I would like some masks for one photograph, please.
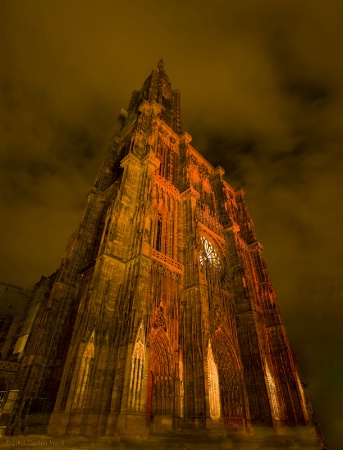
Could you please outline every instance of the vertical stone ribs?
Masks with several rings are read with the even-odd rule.
[[[197,428],[202,432],[224,437],[234,429],[242,431],[249,427],[311,424],[311,413],[281,319],[276,297],[244,198],[243,189],[235,190],[224,181],[222,167],[213,168],[191,145],[191,136],[181,132],[180,101],[179,91],[173,91],[161,60],[138,92],[133,92],[126,119],[112,140],[109,151],[90,192],[81,224],[69,241],[56,278],[51,278],[46,301],[35,301],[40,308],[17,380],[20,391],[19,414],[10,414],[7,430],[11,433],[33,432],[28,424],[37,419],[26,399],[43,392],[48,394],[54,408],[47,431],[53,435],[119,436],[146,435],[150,432],[180,431],[191,433]],[[50,409],[39,428],[39,432],[46,432]]]
[[[238,333],[250,408],[251,417],[253,421],[264,423],[304,424],[308,416],[304,402],[301,406],[301,393],[296,381],[298,376],[294,361],[281,321],[278,307],[276,303],[276,294],[268,276],[266,266],[261,251],[262,247],[256,240],[252,222],[243,201],[243,193],[240,189],[236,194],[234,209],[227,206],[222,209],[237,211],[232,220],[233,226],[225,231],[232,284],[235,299]]]

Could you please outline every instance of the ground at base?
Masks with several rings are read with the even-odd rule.
[[[268,432],[259,431],[256,435],[234,435],[227,438],[211,438],[203,436],[175,435],[168,436],[160,434],[152,434],[147,438],[96,438],[72,437],[68,436],[64,437],[54,437],[33,435],[29,436],[4,436],[0,438],[0,449],[39,449],[50,450],[59,448],[65,450],[73,450],[77,449],[84,450],[192,450],[275,450],[279,449],[298,450],[320,450],[324,447],[315,439],[310,439],[306,436],[296,433],[287,433],[279,435],[272,435]]]

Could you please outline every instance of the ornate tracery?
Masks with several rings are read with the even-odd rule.
[[[221,266],[219,257],[214,247],[213,246],[205,237],[201,236],[201,240],[203,247],[200,252],[199,256],[201,265],[205,265],[207,263],[211,265],[213,267],[219,270]]]
[[[232,344],[226,334],[224,334],[219,328],[212,337],[213,351],[218,362],[218,372],[220,384],[220,392],[222,408],[222,414],[225,418],[236,419],[244,419],[245,415],[244,410],[244,398],[242,382],[242,375],[239,361],[235,352]]]
[[[145,350],[143,328],[141,324],[136,337],[135,344],[133,349],[132,358],[130,380],[128,408],[132,411],[140,411],[142,406],[142,389],[144,374]]]
[[[116,137],[93,190],[76,241],[79,245],[69,246],[66,260],[76,273],[65,272],[62,284],[52,291],[48,306],[59,305],[63,295],[77,311],[77,328],[70,322],[67,329],[87,329],[87,338],[79,341],[74,338],[66,360],[58,409],[49,426],[53,434],[61,425],[60,409],[88,414],[100,411],[98,416],[85,416],[77,423],[72,414],[62,416],[66,432],[72,430],[82,434],[87,427],[97,434],[108,434],[136,435],[145,409],[149,424],[151,416],[168,416],[155,421],[154,427],[164,432],[166,422],[177,430],[212,424],[206,417],[223,418],[226,425],[245,426],[245,419],[259,420],[272,417],[295,417],[296,424],[307,417],[305,393],[293,366],[291,353],[287,353],[286,338],[282,333],[271,335],[272,349],[286,349],[279,360],[268,356],[272,371],[261,362],[267,345],[266,336],[272,326],[280,327],[279,315],[269,304],[274,296],[244,202],[242,189],[235,191],[222,180],[223,168],[215,169],[190,146],[191,138],[187,133],[180,133],[179,95],[164,82],[163,64],[159,63],[141,92],[134,93],[127,119]],[[88,294],[75,296],[63,286],[74,286],[77,269],[82,269],[82,290]],[[94,341],[89,341],[95,321],[98,325]],[[41,361],[41,354],[35,350],[34,363]],[[77,304],[80,298],[85,299],[85,304]],[[94,345],[98,350],[94,359]]]
[[[152,402],[151,411],[153,416],[158,415],[169,415],[173,413],[174,399],[173,395],[174,389],[172,367],[172,356],[170,350],[170,345],[167,337],[162,327],[160,327],[153,332],[150,357],[150,370],[152,374]]]

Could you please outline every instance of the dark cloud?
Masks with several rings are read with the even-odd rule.
[[[117,124],[118,112],[127,106],[132,90],[139,88],[157,61],[162,57],[174,88],[180,88],[184,127],[193,137],[193,144],[212,164],[224,167],[228,183],[245,188],[248,206],[255,223],[272,279],[276,287],[285,324],[330,448],[341,448],[343,419],[341,408],[343,393],[341,353],[342,281],[343,238],[341,234],[343,186],[342,182],[343,64],[341,49],[343,38],[343,3],[339,0],[278,0],[258,0],[197,2],[193,0],[174,1],[138,0],[125,1],[7,0],[1,2],[0,26],[1,66],[0,74],[1,118],[0,168],[1,234],[1,279],[16,284],[29,285],[57,268],[69,235],[80,222],[85,200]]]

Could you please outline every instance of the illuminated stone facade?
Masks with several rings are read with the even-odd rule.
[[[155,432],[206,433],[210,436],[226,436],[234,432],[253,434],[261,425],[275,429],[299,425],[308,431],[316,443],[311,408],[303,389],[280,316],[275,291],[268,276],[261,245],[257,242],[253,224],[246,208],[243,189],[234,190],[223,178],[224,170],[220,167],[215,168],[190,145],[191,137],[181,130],[180,102],[179,91],[173,91],[160,61],[140,90],[133,93],[127,113],[123,114],[120,128],[114,137],[106,158],[90,193],[82,222],[70,240],[49,296],[41,310],[29,339],[15,389],[18,389],[17,414],[8,415],[7,433],[48,432],[53,435],[116,436],[144,435]]]

